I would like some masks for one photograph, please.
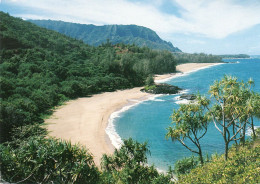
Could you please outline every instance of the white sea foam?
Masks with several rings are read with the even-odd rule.
[[[191,102],[191,100],[183,99],[180,98],[180,95],[185,94],[187,94],[189,91],[189,89],[186,89],[179,92],[179,94],[181,94],[173,98],[176,104],[189,104],[187,103]]]
[[[162,101],[159,99],[155,99],[160,96],[162,95],[153,95],[151,96],[145,100],[129,100],[130,103],[119,110],[112,113],[110,116],[108,120],[108,124],[106,130],[105,130],[113,146],[117,149],[119,149],[123,143],[122,139],[116,131],[114,122],[116,118],[119,118],[121,113],[122,113],[128,110],[133,107],[138,105],[146,101]]]
[[[158,95],[153,95],[146,100],[143,100],[146,101],[156,101],[161,99],[155,99],[161,96],[163,95],[161,94],[156,94]],[[142,101],[142,102],[143,102],[143,101]]]
[[[166,100],[159,99],[155,99],[152,101],[163,102]]]
[[[191,90],[188,89],[184,89],[186,90],[182,90],[177,94],[186,94]]]
[[[156,168],[157,171],[161,174],[167,174],[168,171],[162,169]],[[173,173],[173,178],[171,178],[171,181],[176,182],[178,181],[178,179],[176,175],[174,174]]]
[[[251,136],[253,131],[252,132],[252,128],[250,127],[248,127],[246,131],[246,135],[249,136]],[[260,126],[254,126],[254,130],[257,130],[255,129],[260,128]]]
[[[174,103],[178,104],[188,104],[192,101],[185,99],[181,99],[183,100],[179,100]]]

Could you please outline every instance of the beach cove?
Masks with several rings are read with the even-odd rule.
[[[124,90],[120,90],[113,92],[108,92],[94,95],[90,97],[79,98],[75,100],[71,100],[56,109],[51,117],[45,120],[46,126],[49,133],[48,136],[70,141],[74,144],[78,143],[86,147],[90,153],[92,153],[96,164],[100,166],[100,160],[103,154],[112,154],[114,149],[108,136],[106,130],[110,116],[113,112],[118,111],[127,105],[137,103],[154,96],[140,91],[142,87]],[[177,71],[184,73],[215,65],[217,63],[189,63],[176,66]],[[167,74],[165,75],[160,75],[155,77],[156,82],[157,81],[168,79],[176,75],[177,74]]]

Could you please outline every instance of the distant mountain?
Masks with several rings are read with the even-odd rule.
[[[120,43],[131,44],[135,44],[141,47],[146,46],[153,49],[162,50],[167,50],[173,52],[183,52],[178,48],[173,46],[171,42],[164,41],[157,35],[155,31],[145,27],[134,25],[109,25],[99,26],[82,24],[70,23],[61,21],[43,20],[27,20],[41,27],[57,31],[58,32],[64,34],[73,38],[79,39],[88,44],[96,46],[100,45],[103,43],[107,42],[107,38],[112,44]]]

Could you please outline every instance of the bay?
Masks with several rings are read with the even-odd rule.
[[[151,152],[148,158],[148,164],[154,164],[158,169],[167,170],[168,166],[173,166],[176,161],[182,158],[187,157],[193,154],[178,142],[174,143],[165,139],[166,129],[171,123],[170,117],[174,109],[179,109],[179,103],[183,103],[178,99],[179,95],[163,95],[141,103],[120,113],[118,117],[114,119],[115,129],[121,139],[126,139],[130,137],[140,142],[147,141]],[[201,94],[208,95],[209,86],[212,85],[215,80],[220,80],[225,75],[230,75],[235,76],[240,80],[246,81],[251,77],[255,82],[255,86],[253,90],[260,93],[260,58],[251,58],[249,59],[233,59],[223,60],[228,63],[218,65],[193,72],[171,79],[167,83],[178,86],[186,90],[183,92],[197,94],[198,92]],[[224,152],[224,147],[222,138],[220,134],[216,129],[213,124],[211,124],[205,137],[201,141],[205,156],[207,154],[219,153],[220,154]],[[260,126],[260,122],[258,119],[255,123],[256,126]]]

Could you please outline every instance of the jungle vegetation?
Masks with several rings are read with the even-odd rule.
[[[175,72],[176,62],[172,54],[167,51],[155,51],[146,47],[142,48],[132,45],[119,44],[113,45],[108,41],[97,47],[88,45],[79,40],[73,39],[59,33],[42,28],[18,18],[12,17],[0,11],[0,32],[1,88],[1,108],[0,133],[1,137],[0,154],[1,179],[9,182],[22,183],[111,183],[115,181],[130,182],[137,180],[158,183],[162,181],[170,181],[168,176],[159,174],[155,168],[146,166],[146,145],[141,146],[145,151],[139,150],[139,144],[134,142],[128,143],[120,155],[115,154],[116,161],[123,156],[132,156],[128,159],[120,162],[120,167],[125,168],[124,172],[108,169],[112,163],[104,163],[104,171],[97,168],[93,161],[93,155],[79,145],[72,145],[68,142],[46,137],[46,130],[41,126],[46,115],[51,114],[52,109],[66,100],[107,91],[130,88],[137,86],[143,86],[147,77],[152,74],[161,73]],[[131,158],[131,166],[124,163]],[[118,173],[115,179],[114,173]],[[136,163],[133,157],[137,159]]]
[[[45,116],[51,114],[53,108],[67,100],[90,95],[106,91],[111,91],[145,85],[146,78],[153,74],[171,73],[175,71],[177,60],[169,51],[156,51],[145,47],[141,48],[134,45],[117,44],[113,45],[108,41],[96,47],[85,44],[83,42],[37,26],[31,23],[12,17],[0,11],[0,29],[1,93],[0,146],[0,163],[2,180],[14,183],[143,183],[173,183],[171,170],[166,174],[161,174],[152,166],[147,166],[147,156],[149,149],[147,143],[139,143],[130,139],[124,141],[124,145],[112,155],[103,155],[101,170],[94,164],[92,154],[79,145],[73,145],[69,142],[46,137],[47,131],[42,125]],[[255,156],[244,166],[255,169],[259,167],[259,152],[256,147],[251,150]],[[259,177],[249,170],[253,178]],[[186,181],[184,177],[180,176],[180,181]],[[233,167],[240,167],[239,163]],[[246,157],[237,157],[241,160]],[[250,115],[255,116],[250,110]]]

